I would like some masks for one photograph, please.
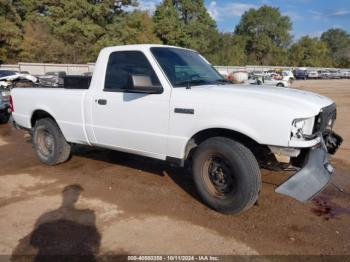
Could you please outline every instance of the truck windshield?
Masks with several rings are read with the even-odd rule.
[[[196,52],[194,51],[176,48],[160,47],[154,47],[150,50],[167,76],[171,83],[174,87],[195,86],[211,84],[225,84],[227,81],[204,59]]]

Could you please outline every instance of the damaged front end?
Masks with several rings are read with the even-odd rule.
[[[335,154],[344,139],[340,136],[331,130],[333,126],[336,118],[336,109],[335,104],[333,104],[321,110],[320,115],[315,118],[314,135],[303,135],[303,139],[308,140],[313,140],[317,139],[319,142],[314,146],[302,152],[295,160],[294,166],[301,166],[300,170],[298,171],[283,183],[276,188],[275,192],[289,196],[301,202],[305,202],[313,198],[327,186],[330,181],[334,168],[330,162],[330,154]]]
[[[289,196],[299,201],[304,202],[310,200],[314,197],[327,186],[330,180],[331,176],[334,171],[334,167],[330,164],[330,160],[329,155],[330,150],[336,150],[341,143],[342,139],[337,135],[333,133],[332,136],[337,137],[335,146],[333,146],[328,150],[324,140],[321,135],[321,142],[317,145],[310,149],[305,158],[304,163],[302,167],[296,174],[292,176],[286,181],[276,188],[275,192]]]

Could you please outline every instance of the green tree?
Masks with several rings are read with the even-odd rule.
[[[257,9],[250,9],[243,14],[239,23],[235,29],[235,34],[242,36],[246,39],[246,44],[245,49],[248,56],[249,63],[256,64],[276,64],[274,60],[276,54],[280,55],[286,52],[286,49],[290,43],[292,38],[290,32],[292,28],[292,24],[288,16],[283,16],[278,8],[270,7],[265,5]]]
[[[290,33],[292,26],[289,17],[283,16],[278,8],[263,6],[258,9],[251,9],[244,13],[234,33],[219,33],[215,22],[208,13],[202,0],[164,0],[158,5],[153,18],[146,12],[138,11],[126,12],[124,7],[137,4],[137,0],[4,0],[0,0],[0,61],[9,63],[21,61],[36,62],[81,63],[94,61],[102,47],[115,45],[149,43],[161,43],[186,47],[197,50],[215,64],[228,65],[260,64],[277,65],[350,67],[350,35],[342,29],[331,29],[322,34],[321,40],[308,37],[304,37],[290,47],[292,37]]]
[[[136,11],[129,13],[123,14],[115,18],[114,22],[106,26],[106,30],[105,32],[92,47],[91,51],[96,57],[101,48],[108,46],[118,45],[133,44],[141,44],[145,43],[154,44],[159,44],[161,43],[160,39],[155,36],[154,31],[154,24],[152,19],[147,12]]]
[[[45,56],[51,61],[55,62],[58,54],[61,62],[78,63],[96,60],[97,52],[92,52],[97,42],[107,33],[109,33],[108,29],[111,25],[119,22],[120,18],[124,18],[123,6],[134,4],[138,3],[134,0],[106,0],[102,1],[98,0],[63,0],[59,1],[53,0],[14,0],[13,4],[24,21],[23,26],[24,35],[26,41],[21,46],[23,49],[21,53],[23,58],[28,59],[38,52],[31,55],[33,50],[29,43],[32,41],[31,32],[38,36],[38,41],[50,40],[51,45],[46,45],[38,42],[36,46],[47,46],[47,54],[55,54]],[[41,60],[44,58],[39,52],[36,60]],[[37,30],[39,27],[43,29],[43,35]],[[63,43],[64,48],[57,49]],[[40,21],[40,25],[33,21]],[[32,29],[30,25],[34,26]]]
[[[159,38],[154,34],[155,27],[152,19],[147,12],[135,11],[134,12],[125,14],[125,18],[124,22],[125,26],[121,30],[125,29],[125,36],[122,41],[126,44],[142,44],[146,43],[151,44],[160,44],[161,42]]]
[[[205,55],[211,53],[215,45],[214,41],[217,41],[218,33],[215,22],[210,16],[205,8],[203,0],[164,0],[161,4],[157,6],[154,16],[155,28],[156,35],[161,39],[164,44],[180,46],[195,49]]]
[[[329,49],[326,43],[317,38],[311,38],[307,36],[304,36],[296,43],[291,46],[290,51],[290,61],[292,66],[296,66],[319,67],[329,67],[333,65],[332,60]]]
[[[329,29],[328,31],[324,32],[321,36],[321,40],[325,42],[328,46],[331,52],[331,53],[335,66],[340,67],[350,67],[350,35],[345,31],[341,29]]]
[[[21,22],[20,16],[17,13],[10,0],[0,0],[0,62],[11,62],[15,61],[17,56],[20,51],[19,47],[22,40],[22,33],[20,28]]]
[[[217,46],[214,53],[208,56],[209,60],[213,63],[217,65],[237,66],[246,64],[246,60],[247,58],[245,52],[245,40],[241,36],[235,35],[231,33],[220,33],[217,42]]]
[[[55,63],[70,62],[65,60],[66,54],[69,53],[69,47],[65,45],[63,41],[57,38],[51,33],[51,28],[42,20],[38,19],[34,20],[25,21],[23,28],[24,33],[23,36],[23,40],[20,47],[21,51],[18,56],[18,60],[24,62],[48,62]]]

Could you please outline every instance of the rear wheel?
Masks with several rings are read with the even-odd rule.
[[[33,137],[33,146],[37,156],[40,161],[48,165],[56,165],[64,162],[69,158],[71,150],[71,146],[65,139],[61,131],[55,121],[50,118],[45,118],[37,121],[34,128]]]
[[[254,156],[250,150],[243,145],[230,139],[221,137],[211,138],[199,145],[193,157],[193,172],[195,184],[200,195],[206,204],[212,208],[220,212],[225,213],[237,214],[249,208],[256,202],[261,186],[261,176],[258,164]]]
[[[277,87],[284,87],[284,84],[283,83],[279,83],[278,82]]]

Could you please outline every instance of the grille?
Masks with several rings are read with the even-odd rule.
[[[336,109],[336,104],[334,103],[322,109],[319,115],[316,117],[315,122],[313,133],[320,132],[322,132],[323,133],[332,129],[335,121],[336,119],[337,112]],[[329,121],[332,120],[331,122]]]

